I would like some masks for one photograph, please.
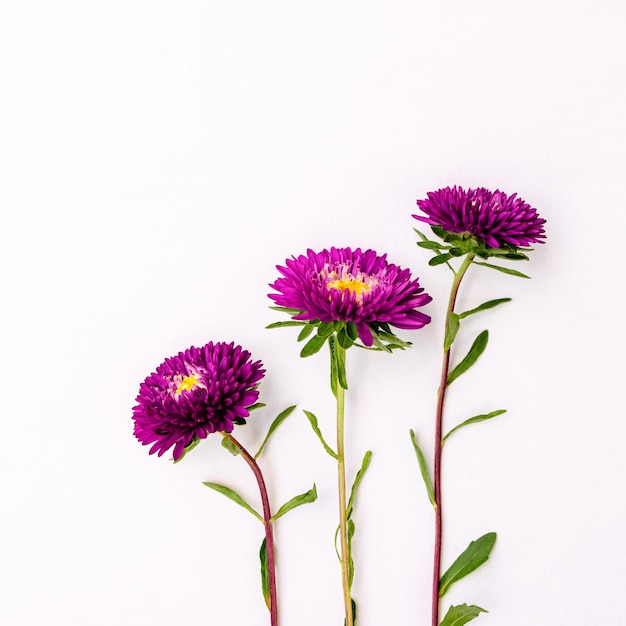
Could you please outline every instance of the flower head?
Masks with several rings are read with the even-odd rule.
[[[189,445],[216,431],[232,432],[234,424],[243,424],[249,415],[249,407],[255,403],[259,395],[255,385],[264,377],[261,361],[251,362],[250,353],[233,343],[209,343],[201,348],[191,347],[175,356],[168,358],[142,383],[133,410],[134,434],[143,445],[153,444],[149,453],[158,452],[159,457],[174,445],[173,459],[178,460]]]
[[[326,323],[338,321],[353,322],[364,345],[371,346],[373,342],[372,328],[377,324],[384,323],[403,329],[418,329],[430,322],[430,317],[415,309],[430,302],[431,298],[419,284],[418,279],[411,280],[410,271],[387,262],[386,255],[379,256],[372,250],[333,248],[318,253],[308,250],[306,255],[287,259],[284,266],[276,266],[282,276],[269,286],[280,293],[268,295],[277,305],[301,311],[292,318],[296,320],[319,320]]]
[[[440,226],[446,231],[456,233],[468,233],[488,246],[494,248],[505,246],[522,247],[534,243],[541,243],[545,237],[543,225],[546,221],[540,218],[536,210],[515,194],[509,196],[498,190],[492,192],[484,188],[470,189],[466,191],[461,187],[447,187],[427,194],[427,199],[417,201],[417,205],[426,215],[412,215],[416,219],[434,226]]]

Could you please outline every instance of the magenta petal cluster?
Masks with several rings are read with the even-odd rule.
[[[244,423],[249,414],[248,408],[256,402],[259,394],[255,386],[263,378],[264,372],[261,361],[252,362],[250,353],[233,343],[210,343],[201,348],[191,347],[175,356],[166,359],[140,386],[139,394],[136,399],[137,405],[133,408],[134,434],[143,445],[151,445],[150,454],[158,452],[159,457],[174,445],[173,460],[179,459],[188,445],[216,431],[232,432],[234,424]]]
[[[372,250],[333,248],[319,252],[308,250],[306,254],[286,260],[285,266],[276,266],[282,276],[269,286],[279,293],[268,295],[277,305],[302,311],[292,317],[296,320],[319,320],[327,323],[337,321],[354,322],[363,345],[372,346],[373,338],[370,326],[377,323],[385,323],[401,329],[418,329],[430,322],[430,317],[416,309],[430,302],[431,298],[419,284],[418,279],[411,279],[410,271],[387,262],[386,255],[379,256]]]
[[[454,186],[428,193],[426,199],[417,201],[417,205],[426,215],[413,215],[415,219],[437,226],[441,226],[445,231],[456,233],[468,233],[491,248],[498,248],[504,245],[523,247],[533,243],[541,243],[545,237],[543,225],[546,221],[540,218],[536,210],[515,194],[509,196],[498,190],[494,192],[481,188],[465,190],[461,187]]]

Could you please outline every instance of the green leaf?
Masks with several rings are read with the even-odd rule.
[[[489,334],[487,330],[483,330],[476,338],[467,354],[463,359],[449,374],[447,380],[447,385],[449,385],[471,367],[485,350],[488,342],[488,338]]]
[[[313,324],[307,323],[301,330],[297,338],[298,342],[302,341],[308,337],[313,331],[315,327]]]
[[[446,247],[437,242],[426,239],[424,239],[416,244],[419,246],[419,247],[432,250],[440,250]]]
[[[357,489],[365,474],[365,473],[369,466],[371,459],[372,455],[372,451],[368,450],[363,457],[362,464],[360,468],[355,477],[354,482],[352,486],[350,495],[347,506],[347,517],[350,518],[351,516],[355,501]]]
[[[324,439],[318,425],[318,421],[315,415],[308,411],[304,410],[304,412],[309,421],[314,432],[322,444],[327,453],[332,457],[337,460],[339,456],[329,446]]]
[[[348,388],[345,365],[345,353],[340,341],[339,340],[339,336],[343,333],[346,338],[345,329],[343,326],[337,336],[329,338],[329,343],[331,363],[331,390],[336,397],[337,390],[336,385],[339,384],[343,389],[347,390]],[[352,345],[351,340],[349,345]]]
[[[307,324],[307,322],[295,321],[291,320],[289,321],[280,321],[269,324],[264,328],[269,329],[284,327],[298,326],[302,326]]]
[[[481,565],[487,561],[496,541],[496,532],[490,532],[471,542],[464,552],[460,555],[443,575],[440,580],[440,584],[439,597],[443,597],[451,585],[460,580],[475,570]]]
[[[354,322],[347,322],[346,327],[346,332],[348,336],[352,341],[356,341],[358,338],[358,330]]]
[[[269,309],[289,314],[290,315],[298,315],[303,313],[303,311],[299,309],[289,308],[290,307],[274,306],[270,306]]]
[[[346,350],[352,346],[354,342],[351,338],[346,331],[344,326],[337,334],[337,340],[339,344],[342,348]]]
[[[437,508],[434,489],[425,458],[417,442],[415,434],[413,430],[410,430],[410,435],[422,476],[427,492],[429,500],[435,509]]]
[[[271,611],[270,589],[269,580],[269,566],[267,552],[266,540],[264,537],[259,554],[261,566],[260,570],[261,574],[261,580],[262,592],[267,608]]]
[[[348,565],[349,579],[349,586],[351,590],[353,582],[354,576],[354,563],[352,553],[352,542],[355,532],[355,522],[351,519],[347,519],[347,535],[348,553],[349,561]]]
[[[402,349],[408,348],[412,346],[412,342],[407,342],[401,339],[391,332],[379,332],[377,333],[377,337],[388,346],[392,349],[395,348]]]
[[[266,404],[264,403],[258,402],[248,407],[248,411],[252,411],[266,406]]]
[[[318,335],[314,335],[304,346],[300,354],[301,357],[307,357],[312,355],[318,352],[322,347],[326,341],[327,337],[321,337]]]
[[[334,331],[334,325],[332,322],[330,323],[321,322],[317,328],[317,335],[321,337],[325,338],[331,335]]]
[[[317,498],[316,484],[314,484],[311,490],[291,498],[288,502],[281,506],[277,512],[272,516],[271,521],[275,521],[291,510],[301,505],[314,502]]]
[[[478,262],[474,261],[474,264],[490,268],[510,275],[528,279],[531,278],[519,271],[504,267],[482,262]]]
[[[462,604],[464,605],[451,606],[443,620],[440,624],[440,626],[462,626],[466,624],[470,621],[479,616],[481,612],[487,612],[486,610],[474,605]]]
[[[431,229],[434,234],[440,238],[444,238],[447,233],[441,226],[435,225],[431,225]]]
[[[261,515],[255,510],[238,494],[233,490],[223,485],[210,482],[203,482],[204,485],[222,494],[254,515],[257,519],[263,523],[264,521]]]
[[[449,251],[452,256],[454,257],[458,257],[463,256],[467,252],[461,248],[457,247],[451,247]]]
[[[445,351],[449,350],[455,339],[457,334],[460,327],[460,316],[453,312],[450,312],[448,319],[448,323],[446,329],[444,341],[444,349]]]
[[[281,412],[274,420],[270,426],[266,435],[258,451],[254,456],[255,459],[259,457],[271,436],[281,423],[293,412],[297,405],[292,405]]]
[[[475,308],[459,314],[459,318],[463,319],[473,314],[489,309],[493,308],[503,303],[509,302],[513,299],[509,298],[499,298],[486,302]]]
[[[221,444],[224,448],[234,456],[240,455],[241,450],[234,444],[232,440],[227,437],[223,437]]]
[[[435,266],[448,262],[452,257],[452,255],[448,253],[444,253],[446,254],[441,254],[434,257],[430,259],[429,264],[431,266]]]
[[[478,415],[468,419],[458,425],[448,432],[442,439],[442,444],[449,438],[451,434],[463,427],[471,424],[491,419],[502,414],[506,413],[506,410],[497,410],[486,414]]]
[[[357,610],[355,601],[351,598],[352,615],[353,621],[353,625],[356,626],[357,622]],[[346,620],[344,617],[344,626],[346,626]]]
[[[184,448],[183,452],[179,458],[175,460],[173,460],[174,464],[178,463],[192,450],[200,443],[201,439],[197,438]]]

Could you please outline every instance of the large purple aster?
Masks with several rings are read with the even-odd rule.
[[[168,358],[142,383],[133,410],[134,434],[143,445],[153,444],[149,453],[158,452],[159,457],[174,445],[173,460],[179,459],[188,445],[216,431],[232,432],[234,424],[244,423],[249,414],[248,408],[256,402],[259,394],[255,387],[265,374],[260,361],[252,362],[249,353],[233,343],[209,343],[201,348],[191,347],[175,356]]]
[[[498,248],[504,245],[523,247],[533,243],[541,243],[545,237],[543,225],[546,221],[540,218],[536,210],[515,194],[509,196],[498,190],[492,192],[484,188],[470,189],[466,191],[461,187],[454,186],[441,189],[427,194],[427,199],[417,201],[417,205],[426,215],[412,215],[416,219],[435,226],[440,226],[446,231],[456,233],[468,233],[491,248]]]
[[[415,309],[430,302],[431,298],[419,284],[418,279],[411,280],[410,271],[387,262],[386,255],[379,256],[372,250],[341,248],[332,248],[318,253],[308,250],[306,254],[286,260],[285,266],[276,266],[282,276],[269,286],[280,293],[268,295],[277,305],[302,311],[292,317],[296,320],[319,320],[327,323],[337,321],[354,322],[363,345],[372,346],[373,340],[370,324],[385,323],[401,329],[418,329],[430,322],[430,317]]]

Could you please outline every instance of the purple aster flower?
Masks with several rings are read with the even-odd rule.
[[[427,216],[413,215],[414,218],[453,233],[468,233],[489,247],[496,248],[503,246],[525,247],[532,243],[541,243],[545,237],[543,225],[546,221],[540,218],[536,210],[515,194],[509,196],[498,190],[492,192],[484,188],[470,189],[466,191],[461,187],[454,186],[428,193],[427,199],[417,201],[417,205]]]
[[[175,356],[168,358],[142,383],[133,410],[134,434],[143,445],[153,444],[149,453],[158,452],[159,457],[174,445],[173,457],[175,461],[181,457],[186,447],[216,431],[232,432],[234,424],[243,424],[249,415],[249,409],[258,399],[257,383],[263,378],[264,372],[261,361],[251,362],[250,353],[233,343],[210,343],[201,348],[191,347]]]
[[[268,295],[279,306],[302,311],[292,317],[296,320],[319,320],[326,323],[337,321],[351,322],[355,324],[360,339],[366,347],[373,344],[372,327],[382,322],[401,329],[418,329],[430,322],[430,317],[415,309],[430,302],[431,298],[419,284],[418,279],[411,280],[410,271],[387,262],[386,255],[379,256],[372,250],[341,248],[332,248],[318,253],[308,250],[306,254],[286,260],[285,266],[276,266],[282,276],[269,286],[280,293]]]

